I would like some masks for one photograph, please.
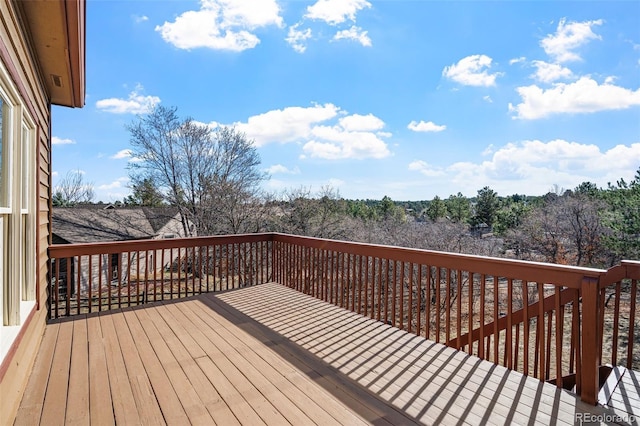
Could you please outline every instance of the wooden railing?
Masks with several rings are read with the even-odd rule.
[[[578,392],[584,401],[596,404],[599,386],[599,369],[603,362],[640,369],[637,351],[640,320],[637,308],[640,262],[627,262],[609,270],[585,268],[466,255],[275,234],[254,234],[233,236],[56,246],[49,248],[52,261],[50,306],[51,318],[109,309],[274,281],[347,309],[538,378]]]
[[[617,365],[621,363],[630,368],[640,368],[640,360],[633,350],[639,346],[638,325],[640,321],[635,305],[638,296],[639,262],[626,262],[610,270],[585,268],[356,243],[332,241],[303,237],[276,235],[273,240],[275,281],[339,306],[518,371],[575,391],[587,402],[595,405],[598,396],[601,360]]]
[[[84,244],[55,245],[50,247],[49,254],[51,261],[49,306],[51,318],[87,313],[131,306],[149,302],[179,298],[206,292],[226,290],[272,281],[271,264],[271,234],[254,234],[216,237],[189,238]]]

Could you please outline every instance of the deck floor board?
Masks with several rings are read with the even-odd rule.
[[[332,305],[277,284],[266,284],[253,287],[77,317],[48,325],[15,424],[194,424],[293,425],[422,424],[506,424],[514,422],[532,424],[574,424],[579,414],[612,414],[604,408],[585,405],[574,395],[550,385]],[[620,390],[611,397],[611,404],[635,411],[638,402],[632,393],[639,377],[630,374],[621,381]]]

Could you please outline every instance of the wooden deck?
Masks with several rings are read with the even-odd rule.
[[[528,377],[339,308],[276,284],[266,284],[237,290],[87,316],[49,324],[15,423],[19,425],[91,424],[294,424],[435,424],[576,423],[577,416],[613,414],[603,408],[587,406],[570,393]]]

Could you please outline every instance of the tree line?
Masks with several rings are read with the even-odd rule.
[[[326,238],[348,240],[473,254],[499,256],[583,266],[607,267],[623,259],[640,259],[640,167],[631,183],[621,179],[605,188],[598,188],[594,183],[585,182],[570,191],[556,187],[543,196],[535,197],[517,194],[502,197],[490,187],[481,188],[473,198],[460,193],[421,201],[395,201],[386,196],[379,200],[346,200],[332,187],[324,187],[316,192],[304,187],[290,189],[278,194],[268,194],[260,188],[269,176],[260,169],[260,158],[253,141],[233,127],[208,127],[189,118],[181,119],[175,107],[158,107],[128,125],[133,160],[130,164],[131,194],[119,204],[142,206],[170,205],[180,210],[185,235],[212,235],[271,231]],[[54,190],[53,205],[67,206],[93,199],[92,185],[84,182],[80,173],[70,173]]]

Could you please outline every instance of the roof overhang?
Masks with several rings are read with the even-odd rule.
[[[22,7],[26,23],[52,104],[73,107],[83,107],[85,102],[85,25],[86,19],[85,0],[33,0],[19,2]]]

